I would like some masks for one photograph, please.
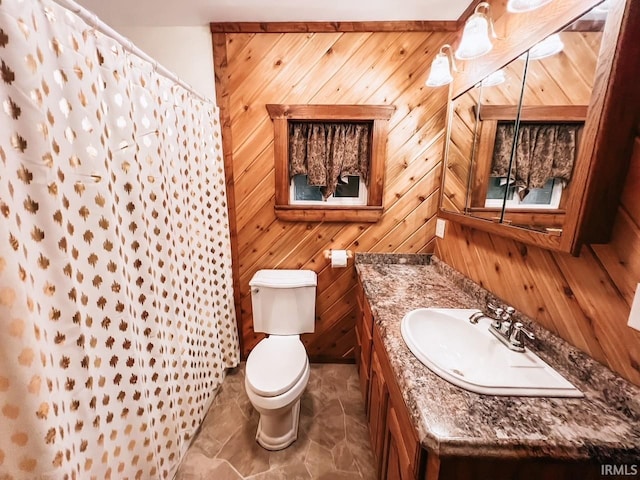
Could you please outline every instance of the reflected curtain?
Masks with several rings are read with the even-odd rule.
[[[154,67],[53,1],[0,2],[1,103],[0,122],[0,420],[0,478],[77,479],[171,478],[185,450],[203,418],[226,368],[237,364],[239,357],[232,287],[229,233],[217,109],[155,71]]]
[[[371,128],[371,123],[359,123],[289,122],[289,144],[290,176],[301,174],[307,174],[309,185],[320,186],[322,194],[326,198],[332,195],[335,191],[339,178],[348,175],[361,175],[367,185],[369,168]]]
[[[551,179],[556,178],[568,183],[571,179],[576,153],[577,138],[581,125],[577,124],[557,124],[521,123],[518,132],[518,138],[511,178],[522,198],[528,193],[530,189],[541,188]],[[492,167],[491,176],[503,177],[507,176],[512,152],[515,129],[515,123],[499,123],[497,128]]]

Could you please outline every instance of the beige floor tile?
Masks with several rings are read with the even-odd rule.
[[[297,464],[290,464],[274,468],[266,472],[249,477],[252,480],[310,480],[313,478],[303,463],[299,463]]]
[[[187,452],[176,476],[176,480],[237,480],[241,479],[264,480],[305,480],[309,479],[346,480],[373,480],[375,476],[374,462],[369,442],[368,429],[355,366],[347,364],[311,364],[310,380],[302,397],[298,439],[289,448],[276,452],[268,452],[254,441],[259,416],[249,401],[244,387],[244,363],[228,373],[196,438]]]
[[[199,453],[188,452],[181,467],[176,475],[174,480],[243,480],[243,478],[229,463],[224,460],[213,458],[209,458]]]

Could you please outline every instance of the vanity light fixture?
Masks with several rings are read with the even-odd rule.
[[[531,11],[539,8],[551,2],[553,0],[509,0],[507,6],[507,11],[513,13],[522,13]]]
[[[558,54],[564,49],[564,44],[561,39],[559,34],[557,33],[551,35],[529,49],[529,60],[538,60]]]
[[[449,44],[445,44],[441,48],[439,52],[434,59],[432,63],[430,73],[425,83],[426,86],[433,87],[437,87],[447,85],[453,81],[452,72],[457,70],[452,53],[452,48]]]
[[[504,83],[506,80],[504,69],[501,69],[494,72],[481,81],[481,87],[490,87],[498,85]]]
[[[463,31],[462,37],[458,48],[455,53],[455,57],[460,60],[467,60],[479,57],[491,51],[493,45],[490,37],[497,38],[495,32],[492,18],[489,14],[490,4],[486,2],[482,2],[476,6],[473,13],[466,22]]]

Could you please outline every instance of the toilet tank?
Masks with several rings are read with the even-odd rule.
[[[250,281],[253,315],[254,332],[259,332],[278,335],[293,335],[313,332],[315,328],[315,302],[317,279],[316,272],[309,270],[258,270]]]

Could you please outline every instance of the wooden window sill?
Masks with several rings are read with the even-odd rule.
[[[525,208],[511,208],[507,207],[506,211],[509,213],[534,214],[558,215],[562,215],[566,214],[566,209],[547,209]],[[470,213],[479,212],[500,212],[503,210],[498,207],[471,207],[466,210]]]
[[[375,223],[380,219],[383,213],[383,206],[328,206],[286,205],[275,205],[275,211],[276,217],[281,220],[287,221],[310,222],[348,222]]]

